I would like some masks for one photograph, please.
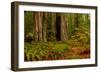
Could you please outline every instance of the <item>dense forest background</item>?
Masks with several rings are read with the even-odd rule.
[[[90,58],[90,16],[89,14],[73,13],[61,13],[43,12],[39,12],[25,11],[24,14],[24,21],[25,25],[24,30],[24,34],[25,44],[24,44],[25,49],[24,53],[25,53],[24,59],[25,57],[25,61],[34,61],[47,60],[70,59],[79,59]]]

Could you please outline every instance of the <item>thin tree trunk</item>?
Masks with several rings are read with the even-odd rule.
[[[44,16],[43,21],[43,41],[46,42],[47,42],[47,36],[46,38],[47,32],[47,13],[43,13],[43,18]]]
[[[75,14],[75,20],[74,24],[75,22],[75,27],[78,28],[78,23],[79,25],[78,18],[78,14]]]
[[[75,32],[75,26],[74,28],[75,24],[75,14],[72,14],[72,24],[73,30],[72,34],[76,33]]]
[[[42,37],[43,39],[42,35],[43,37],[42,32],[42,13],[40,12],[38,12],[38,26],[39,24],[38,28],[39,32],[38,34],[39,38],[39,42],[43,41]]]

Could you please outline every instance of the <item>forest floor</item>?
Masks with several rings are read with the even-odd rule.
[[[86,45],[79,43],[81,42],[76,42],[71,40],[67,42],[56,41],[58,42],[41,42],[35,43],[33,42],[29,43],[25,43],[25,52],[24,50],[25,56],[24,57],[25,61],[36,61],[51,60],[60,60],[75,59],[83,59],[90,58],[90,48],[88,44],[84,44]]]

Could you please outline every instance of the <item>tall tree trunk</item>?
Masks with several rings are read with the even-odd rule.
[[[47,36],[46,38],[47,32],[47,13],[43,13],[43,41],[46,42],[47,42]]]
[[[67,25],[66,18],[64,14],[61,14],[61,41],[66,41],[67,39]]]
[[[75,22],[75,27],[78,28],[79,21],[78,20],[78,14],[75,14],[74,16],[75,20],[74,24]]]
[[[61,35],[60,37],[61,33],[61,27],[60,29],[61,25],[61,18],[60,14],[57,13],[56,16],[56,40],[59,41],[61,40]]]
[[[35,41],[38,42],[42,41],[42,14],[40,12],[36,12],[35,15]]]
[[[52,35],[54,40],[56,40],[56,29],[55,31],[56,28],[56,24],[55,26],[56,22],[56,14],[55,13],[51,13],[51,29],[53,34]]]
[[[38,42],[38,36],[39,38],[38,34],[39,30],[38,29],[38,13],[36,11],[35,16],[35,42]]]
[[[72,30],[73,28],[72,33],[73,35],[75,32],[75,14],[73,12],[72,17]]]
[[[39,32],[38,34],[39,38],[39,42],[43,41],[42,37],[43,39],[42,35],[43,37],[42,32],[42,12],[38,12],[38,20],[37,18],[38,22],[38,26],[39,24],[38,28]]]

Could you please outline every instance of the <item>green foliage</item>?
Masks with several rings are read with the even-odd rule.
[[[52,13],[48,13],[48,18],[47,21],[48,23],[47,23],[48,26],[47,26],[47,29],[48,31],[47,31],[47,39],[48,41],[56,41],[56,28],[55,31],[51,29],[56,27],[52,27],[52,21],[51,20],[52,20]],[[55,25],[54,23],[53,25]],[[54,14],[56,14],[54,13]],[[55,23],[55,22],[54,22]]]
[[[68,30],[66,32],[68,31],[68,36],[69,38],[73,35],[75,27],[74,29],[74,22],[72,20],[73,18],[71,13],[69,13],[68,16],[68,29],[67,27]]]
[[[84,49],[89,49],[90,47],[90,36],[79,31],[80,32],[75,33],[75,35],[71,36],[71,40],[70,38],[69,42],[72,46],[73,47],[80,47]]]
[[[34,37],[32,33],[30,32],[28,33],[26,33],[25,36],[25,42],[31,42],[35,39],[32,38]]]
[[[69,49],[69,46],[66,44],[55,44],[53,51],[54,52],[59,53],[63,53]]]
[[[29,12],[25,11],[24,18],[25,16],[24,20],[25,24],[24,30],[25,28],[25,33],[27,33],[32,32],[33,34],[33,19],[32,21],[33,17],[33,13],[31,12]]]
[[[32,60],[43,60],[45,56],[47,59],[49,59],[49,56],[52,56],[51,59],[53,59],[54,57],[53,55],[55,55],[57,57],[59,56],[60,59],[62,53],[66,52],[66,51],[68,51],[69,47],[67,44],[64,43],[64,44],[63,43],[57,43],[57,42],[54,42],[52,43],[52,42],[43,43],[43,42],[42,43],[34,43],[33,45],[32,43],[25,43],[25,53],[27,58],[26,60],[29,61],[31,58]],[[60,55],[60,56],[59,55]],[[56,59],[56,58],[55,58]]]

